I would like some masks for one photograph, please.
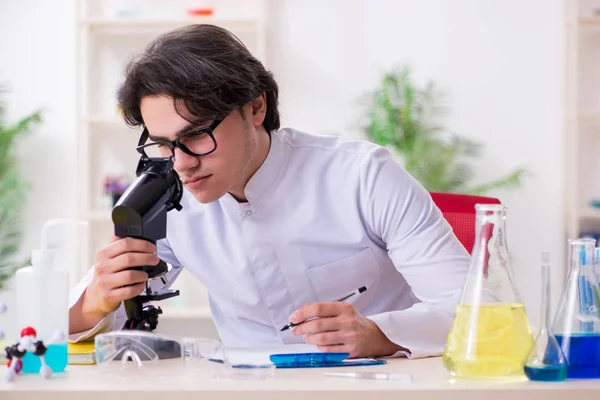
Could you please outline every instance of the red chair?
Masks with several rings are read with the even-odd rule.
[[[484,204],[501,204],[500,199],[489,197],[449,193],[442,193],[430,192],[431,196],[434,202],[441,211],[445,218],[451,226],[457,238],[470,253],[472,252],[474,245],[476,230],[475,219],[476,215],[475,206],[477,203]]]

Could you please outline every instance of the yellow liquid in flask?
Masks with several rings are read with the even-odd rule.
[[[528,319],[523,304],[496,304],[490,305],[484,304],[478,307],[467,305],[459,305],[448,338],[443,360],[445,367],[453,376],[471,378],[507,379],[524,377],[524,362],[533,344],[533,339]]]

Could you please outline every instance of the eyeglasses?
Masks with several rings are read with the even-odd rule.
[[[217,143],[215,138],[213,132],[223,120],[223,118],[214,120],[208,127],[203,127],[194,129],[182,136],[172,141],[163,141],[153,142],[145,144],[149,136],[147,128],[144,128],[136,150],[144,156],[152,158],[165,158],[174,157],[174,152],[176,147],[181,149],[186,154],[197,157],[207,155],[215,151],[217,147]]]

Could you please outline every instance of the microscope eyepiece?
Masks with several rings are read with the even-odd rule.
[[[172,158],[150,158],[142,157],[137,172],[137,178],[127,189],[118,201],[112,211],[112,219],[115,226],[115,235],[119,237],[133,237],[156,241],[166,237],[166,213],[173,209],[181,210],[180,200],[183,192],[182,183],[176,171],[172,169],[173,163]]]

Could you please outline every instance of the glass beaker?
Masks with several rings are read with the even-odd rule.
[[[595,271],[595,239],[589,238],[583,238],[568,241],[568,257],[569,267],[567,279],[562,293],[553,327],[553,331],[561,347],[568,364],[567,378],[600,378],[600,320],[599,316],[600,304],[600,299]]]
[[[524,371],[529,380],[536,381],[562,381],[566,379],[567,371],[567,364],[561,348],[550,327],[550,294],[551,290],[550,285],[550,277],[549,252],[542,252],[542,295],[540,319],[540,329],[536,337],[535,342],[525,362]]]
[[[533,343],[533,339],[528,318],[513,279],[506,240],[506,207],[499,204],[476,204],[476,236],[469,271],[448,337],[443,359],[446,368],[454,377],[497,379],[525,379],[524,370],[524,361]]]

